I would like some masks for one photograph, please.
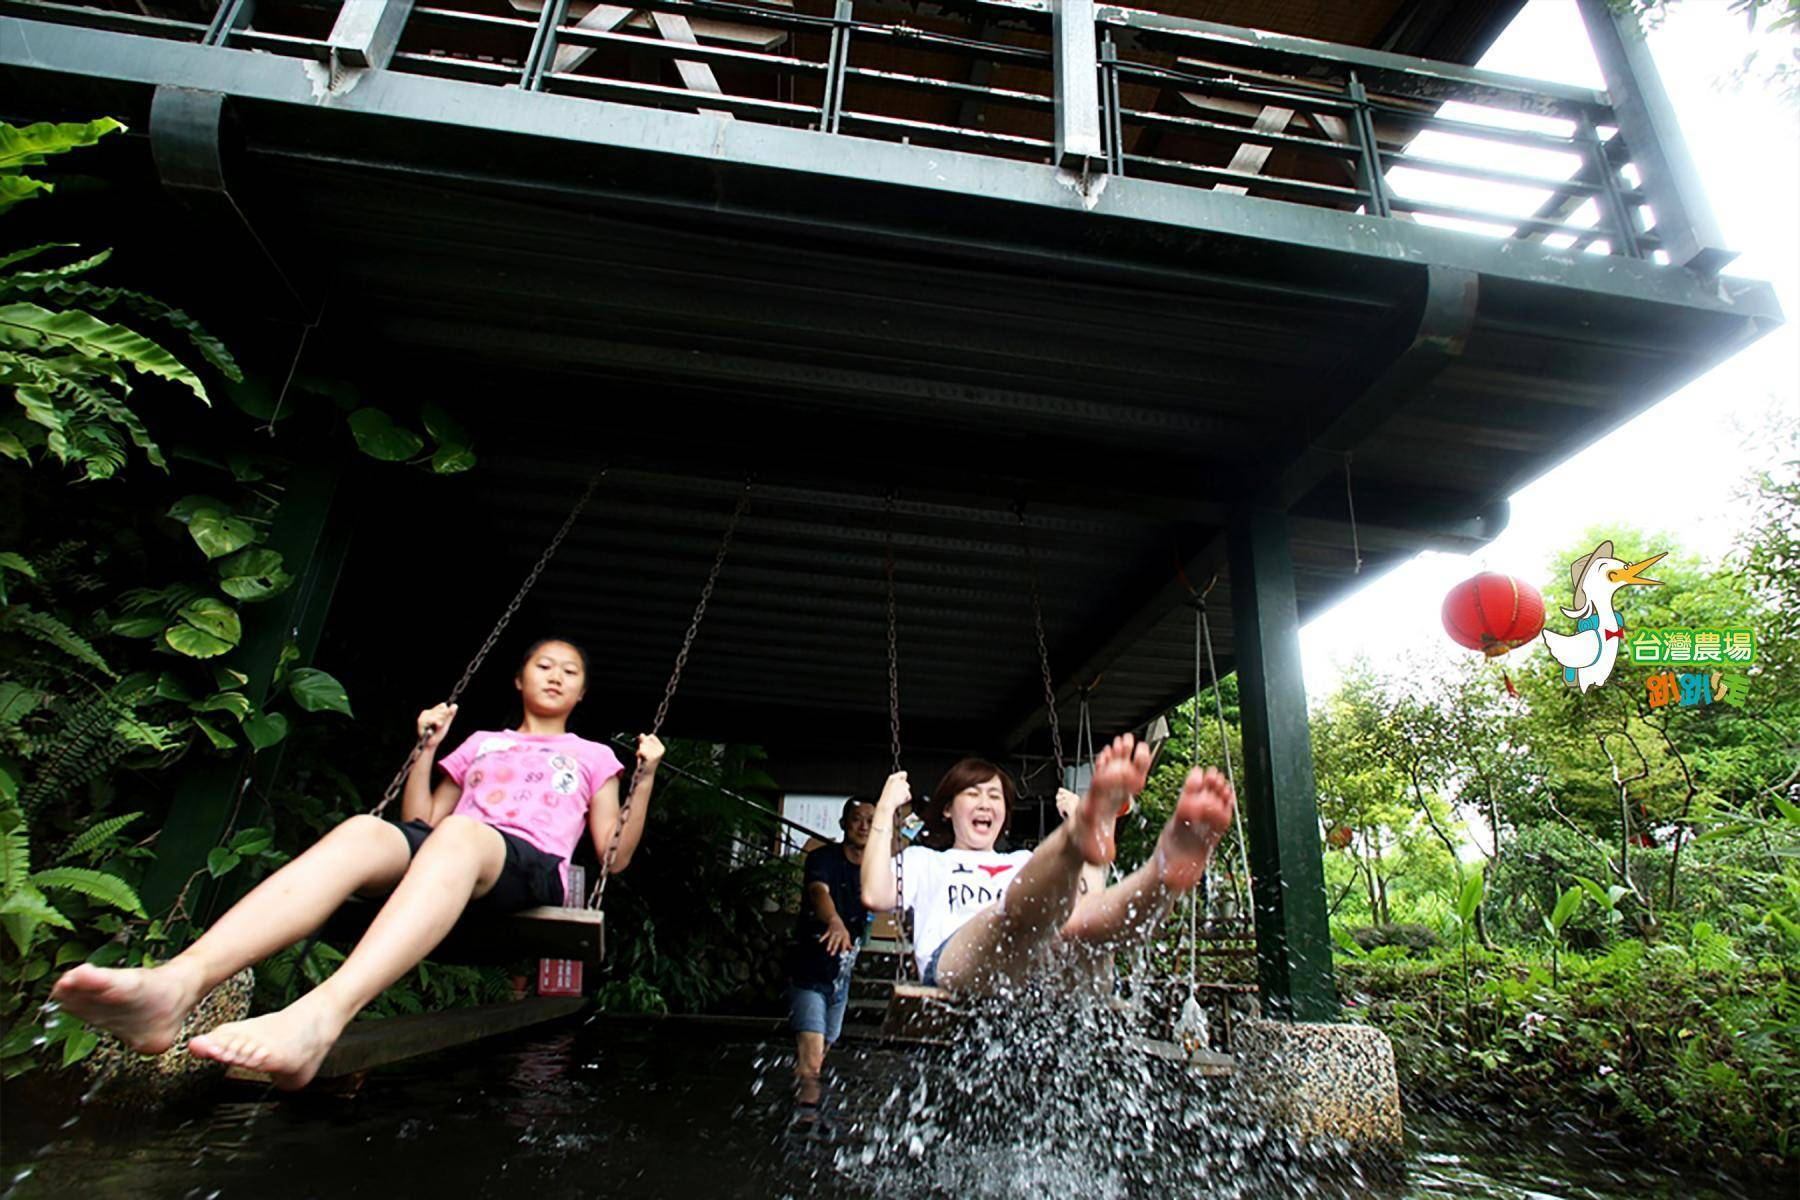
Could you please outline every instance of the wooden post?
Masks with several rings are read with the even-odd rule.
[[[1246,822],[1251,861],[1261,997],[1265,1016],[1304,1021],[1328,1021],[1337,1017],[1309,730],[1298,638],[1297,606],[1285,515],[1272,509],[1254,507],[1235,516],[1228,533],[1230,584],[1241,707],[1244,756],[1240,818]]]

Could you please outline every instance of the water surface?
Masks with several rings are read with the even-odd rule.
[[[1468,1119],[1412,1117],[1407,1170],[1398,1179],[1320,1178],[1285,1147],[1262,1136],[1218,1094],[1188,1098],[1189,1084],[1128,1064],[1096,1085],[1093,1062],[1047,1067],[1012,1049],[965,1048],[949,1055],[846,1045],[823,1132],[793,1129],[782,1046],[673,1023],[644,1029],[599,1022],[466,1050],[376,1072],[354,1098],[284,1098],[250,1089],[216,1091],[208,1101],[149,1115],[121,1116],[93,1105],[59,1110],[9,1097],[0,1154],[6,1197],[242,1197],[269,1200],[309,1197],[434,1195],[540,1200],[601,1196],[767,1197],[943,1194],[1097,1196],[1159,1195],[1489,1197],[1507,1200],[1714,1200],[1725,1197],[1791,1197],[1792,1180],[1730,1181],[1711,1172],[1666,1170],[1578,1131],[1500,1132]]]

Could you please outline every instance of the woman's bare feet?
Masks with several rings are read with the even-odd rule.
[[[1133,797],[1144,788],[1151,766],[1151,753],[1148,746],[1137,742],[1131,734],[1125,734],[1115,739],[1097,756],[1088,792],[1071,817],[1071,836],[1085,862],[1098,865],[1111,862],[1115,856],[1114,827],[1119,814],[1128,808]]]
[[[1157,853],[1161,882],[1172,891],[1184,892],[1192,888],[1206,872],[1216,845],[1234,818],[1236,797],[1227,779],[1216,769],[1195,767],[1188,774],[1174,813],[1160,836]]]
[[[130,1048],[145,1054],[160,1054],[171,1047],[183,1021],[200,998],[200,980],[182,963],[173,962],[151,969],[110,969],[82,963],[65,973],[53,987],[50,1000],[82,1020],[113,1033]]]
[[[298,1004],[279,1011],[244,1021],[225,1024],[189,1042],[189,1050],[194,1056],[269,1074],[279,1089],[296,1091],[310,1083],[342,1029]]]

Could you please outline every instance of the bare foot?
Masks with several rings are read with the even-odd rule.
[[[145,1054],[159,1054],[170,1048],[182,1023],[199,998],[198,983],[185,968],[173,963],[149,969],[110,969],[82,963],[65,973],[52,988],[51,1000],[84,1021],[109,1031],[131,1048]]]
[[[1187,776],[1174,813],[1159,838],[1158,859],[1161,882],[1173,891],[1184,892],[1192,888],[1206,872],[1215,847],[1234,818],[1236,797],[1228,781],[1217,769],[1195,767]]]
[[[281,1090],[298,1090],[311,1082],[339,1033],[314,1014],[296,1006],[244,1021],[225,1024],[189,1042],[189,1050],[194,1056],[269,1074]]]
[[[1114,825],[1120,813],[1128,809],[1133,796],[1144,788],[1152,764],[1149,746],[1137,742],[1131,734],[1124,734],[1117,738],[1096,757],[1092,779],[1087,794],[1071,816],[1071,835],[1084,861],[1096,865],[1111,862],[1115,856]]]

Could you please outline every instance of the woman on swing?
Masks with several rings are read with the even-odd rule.
[[[567,732],[567,718],[586,692],[586,652],[564,640],[543,640],[530,647],[514,680],[525,711],[516,731],[475,731],[438,764],[446,778],[431,787],[432,757],[456,716],[456,705],[440,705],[418,714],[418,735],[432,731],[406,780],[400,826],[373,815],[354,815],[258,886],[177,957],[152,969],[112,969],[80,964],[57,981],[51,999],[82,1019],[111,1031],[140,1053],[157,1054],[170,1048],[186,1016],[211,989],[243,968],[309,936],[350,896],[387,897],[367,932],[332,976],[283,1010],[219,1027],[189,1042],[193,1055],[268,1073],[282,1089],[304,1088],[350,1020],[381,991],[428,956],[468,908],[493,915],[564,902],[568,860],[586,826],[603,861],[619,822],[621,763],[609,748]],[[648,734],[639,740],[640,773],[610,869],[624,870],[643,833],[649,795],[664,746]]]
[[[913,911],[915,953],[924,985],[977,994],[1004,992],[1051,964],[1058,953],[1091,961],[1147,932],[1180,894],[1192,888],[1205,873],[1216,845],[1234,817],[1235,795],[1217,770],[1193,768],[1151,860],[1110,888],[1083,888],[1083,878],[1115,857],[1114,824],[1119,814],[1145,785],[1151,766],[1151,750],[1128,734],[1116,739],[1097,756],[1089,791],[1034,851],[1003,854],[993,850],[1008,821],[1016,789],[1005,771],[981,759],[965,759],[951,768],[932,795],[927,810],[936,825],[950,829],[954,844],[944,851],[914,845],[902,851],[900,875],[905,895],[899,895],[890,838],[895,810],[910,799],[906,772],[891,775],[880,797],[860,872],[864,906],[874,912],[904,907]]]

